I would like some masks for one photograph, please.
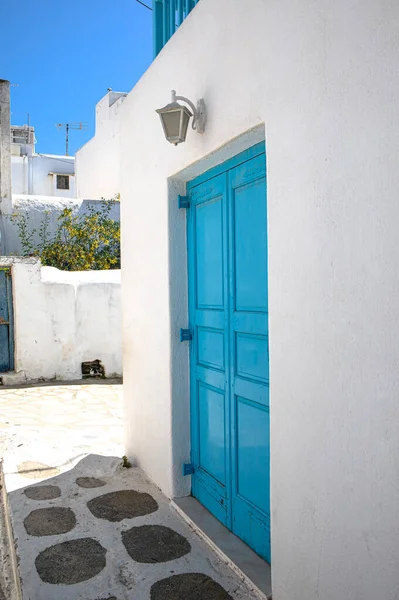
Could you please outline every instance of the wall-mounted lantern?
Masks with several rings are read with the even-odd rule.
[[[175,90],[171,91],[171,103],[160,109],[155,110],[160,116],[166,140],[175,145],[185,142],[189,123],[191,117],[193,117],[192,128],[201,134],[205,132],[206,116],[206,110],[204,100],[200,99],[197,103],[197,108],[188,98],[181,96],[176,96]],[[189,105],[192,111],[177,102],[178,100],[182,101]]]

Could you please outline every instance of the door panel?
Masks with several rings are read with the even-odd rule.
[[[264,154],[238,166],[229,172],[230,212],[230,254],[234,262],[232,268],[233,290],[230,305],[230,323],[231,359],[230,364],[232,409],[232,530],[258,553],[270,562],[270,454],[269,431],[268,300],[267,257],[266,172]]]
[[[226,485],[226,463],[225,456],[226,452],[225,437],[225,394],[220,390],[208,386],[203,383],[199,383],[198,388],[199,428],[199,467],[215,478],[221,485]]]
[[[266,221],[265,183],[264,177],[248,184],[239,185],[240,173],[246,167],[239,167],[231,174],[233,195],[234,243],[235,273],[235,310],[240,311],[267,311],[267,299],[268,295],[267,284],[267,258],[266,233],[264,225]]]
[[[196,474],[193,480],[193,494],[219,519],[227,525],[226,489],[227,475],[230,469],[227,452],[228,444],[228,411],[226,369],[228,345],[225,338],[228,334],[227,321],[227,294],[226,179],[224,175],[215,178],[192,190],[190,197],[192,208],[189,212],[189,251],[190,325],[193,335],[191,362],[192,460],[196,467]]]
[[[261,381],[268,382],[269,373],[268,364],[268,338],[265,336],[240,333],[236,333],[236,372],[237,376],[249,378]]]
[[[237,495],[247,502],[267,514],[269,510],[269,491],[267,483],[269,478],[269,415],[267,410],[260,411],[257,404],[245,398],[236,396],[237,408]]]
[[[13,330],[12,307],[11,273],[10,268],[0,268],[0,372],[6,372],[13,369]]]
[[[196,223],[195,227],[196,245],[197,307],[206,309],[215,308],[224,310],[223,248],[223,197],[219,195],[207,201],[197,204],[196,209]]]
[[[219,370],[224,370],[224,335],[222,332],[215,329],[208,328],[197,326],[197,355],[198,365],[208,367],[212,367]]]
[[[270,490],[269,385],[267,250],[266,197],[266,169],[264,148],[257,155],[252,149],[250,159],[235,157],[233,166],[216,176],[190,185],[188,223],[190,323],[193,334],[191,349],[191,382],[193,493],[213,514],[270,563]]]
[[[7,372],[9,369],[9,339],[8,326],[4,326],[3,324],[0,324],[0,373]]]

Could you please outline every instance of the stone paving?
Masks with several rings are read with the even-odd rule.
[[[260,597],[231,570],[181,518],[156,486],[151,483],[140,469],[122,467],[123,441],[123,426],[121,386],[115,384],[80,386],[72,385],[0,390],[0,440],[5,459],[5,472],[16,545],[18,550],[24,600],[255,600]]]
[[[26,484],[28,479],[41,480],[61,473],[71,468],[81,458],[91,453],[109,456],[119,456],[123,454],[123,411],[122,386],[120,382],[80,384],[71,384],[34,386],[15,388],[0,388],[0,456],[4,456],[4,469],[7,479],[7,490],[11,491]]]

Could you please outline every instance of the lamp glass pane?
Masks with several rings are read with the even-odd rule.
[[[179,136],[180,130],[180,110],[164,113],[163,112],[162,116],[165,132],[167,137],[175,138]]]
[[[187,131],[189,123],[190,117],[190,116],[186,111],[182,111],[181,126],[181,132],[180,136],[183,142],[186,139]]]

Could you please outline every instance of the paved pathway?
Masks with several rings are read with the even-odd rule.
[[[99,385],[92,384],[32,387],[16,389],[0,389],[0,450],[4,455],[6,483],[8,487],[14,533],[19,556],[24,600],[255,600],[259,598],[180,518],[163,495],[138,468],[122,468],[123,442],[123,422],[121,386],[117,384]]]
[[[68,384],[64,385],[49,385],[0,389],[0,456],[4,456],[4,470],[6,475],[8,492],[18,488],[27,483],[27,478],[39,480],[69,469],[83,456],[92,453],[108,456],[123,456],[123,421],[122,386],[120,382],[112,383],[92,383],[85,385]],[[51,467],[56,470],[47,470]]]

